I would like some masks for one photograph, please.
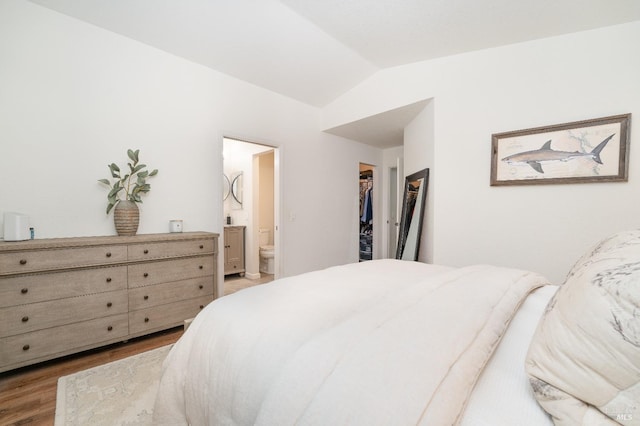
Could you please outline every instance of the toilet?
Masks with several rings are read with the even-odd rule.
[[[260,259],[259,266],[259,272],[269,274],[274,274],[274,246],[269,244],[270,240],[270,229],[266,228],[259,228],[259,255]]]

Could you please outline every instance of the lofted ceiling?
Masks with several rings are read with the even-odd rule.
[[[95,25],[313,106],[323,107],[380,69],[481,49],[640,20],[640,1],[636,0],[267,0],[29,0],[32,2]],[[410,107],[332,130],[337,134],[382,147],[398,145],[397,128],[402,128],[415,108]],[[390,142],[391,133],[397,138]]]

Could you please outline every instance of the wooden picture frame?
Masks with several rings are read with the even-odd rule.
[[[491,169],[490,186],[506,185],[547,184],[628,181],[628,158],[631,114],[619,115],[536,128],[493,134],[492,138]]]

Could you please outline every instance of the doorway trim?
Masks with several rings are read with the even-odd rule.
[[[222,152],[222,173],[225,171],[229,158],[225,158],[225,144],[233,141],[264,147],[263,151],[274,150],[274,192],[273,196],[274,216],[273,242],[274,246],[274,278],[278,278],[281,274],[283,261],[281,246],[281,193],[281,148],[271,143],[258,142],[237,137],[224,135],[223,139]],[[245,236],[245,264],[252,264],[252,270],[246,273],[247,278],[259,278],[259,251],[258,224],[256,220],[256,209],[251,199],[251,211],[243,211],[241,220],[233,224],[247,226]],[[250,155],[248,162],[252,179],[244,179],[244,185],[253,185],[253,168],[254,158],[258,151]],[[222,271],[224,263],[223,238],[220,237],[218,267]],[[224,227],[226,215],[224,201],[220,205],[219,213]],[[221,292],[224,288],[224,272],[222,272]]]

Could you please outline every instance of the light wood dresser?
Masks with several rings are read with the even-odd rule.
[[[0,242],[0,372],[166,329],[183,324],[184,320],[193,317],[217,296],[217,234],[201,232],[138,235],[130,237],[87,237],[32,240],[20,242]]]

